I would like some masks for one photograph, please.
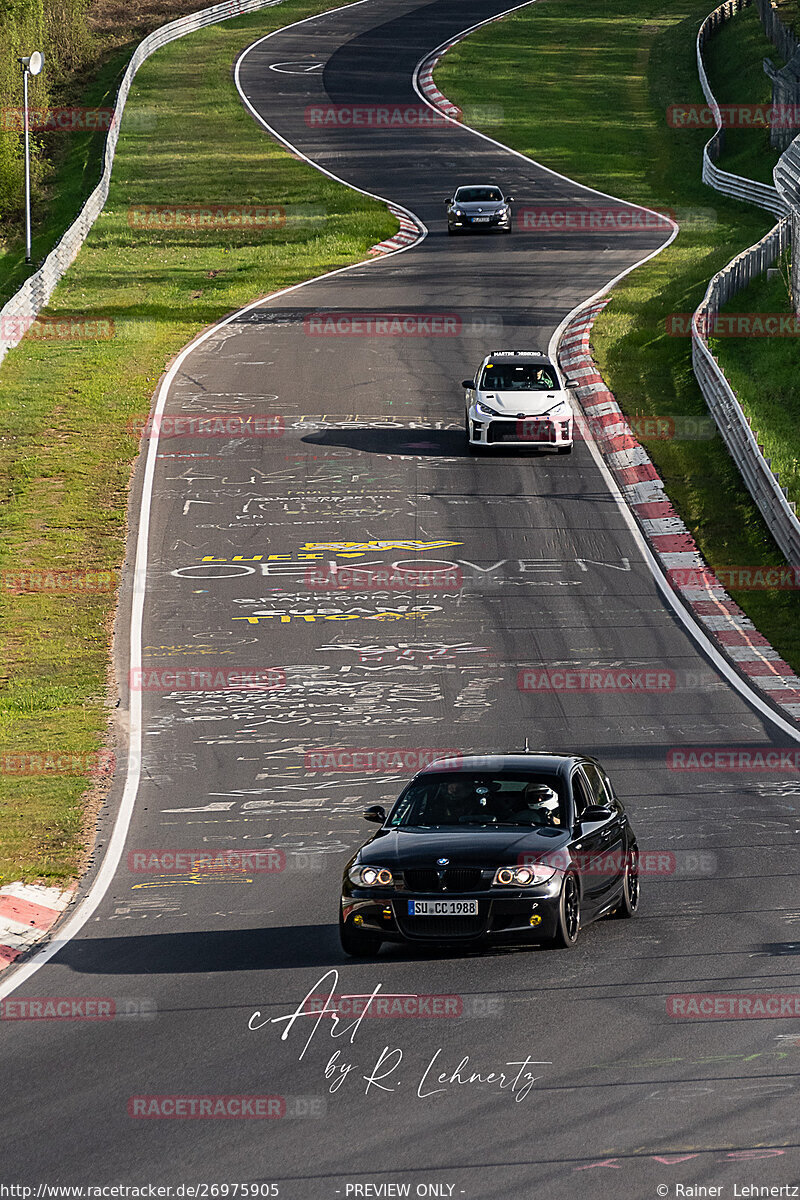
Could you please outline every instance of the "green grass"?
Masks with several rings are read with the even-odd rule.
[[[758,105],[770,106],[771,101],[771,82],[763,70],[763,58],[770,57],[777,68],[784,65],[773,44],[767,39],[760,22],[755,5],[740,12],[736,18],[723,24],[714,36],[707,42],[704,55],[707,71],[719,106]],[[721,169],[769,184],[773,183],[773,171],[781,152],[770,147],[768,127],[753,128],[726,128],[724,149],[716,165]]]
[[[773,469],[779,473],[781,486],[788,488],[789,499],[800,505],[800,376],[797,334],[783,337],[711,338],[710,344],[753,427]],[[785,259],[777,264],[779,275],[769,282],[764,274],[721,310],[726,313],[772,313],[789,314],[793,312],[788,285],[788,263]]]
[[[665,114],[670,104],[703,103],[696,71],[695,40],[700,23],[712,7],[708,0],[676,0],[667,7],[656,0],[546,0],[475,33],[446,55],[436,71],[437,86],[468,113],[471,105],[495,104],[495,120],[485,127],[493,136],[573,178],[626,199],[658,208],[676,208],[685,224],[673,246],[615,287],[612,302],[595,323],[592,347],[603,374],[627,415],[706,419],[707,410],[691,369],[689,338],[667,336],[665,323],[671,313],[690,313],[699,304],[710,276],[771,228],[771,218],[750,206],[730,201],[700,183],[701,156],[708,132],[668,128]],[[645,441],[673,500],[712,567],[780,563],[782,559],[719,436],[707,441]],[[740,592],[735,598],[796,670],[800,670],[800,595],[786,592]],[[741,56],[729,45],[727,57],[715,54],[712,84],[718,96],[745,101],[759,98],[745,95]],[[736,17],[727,32],[746,43],[755,36],[746,20]],[[739,170],[752,175],[746,160],[736,159]],[[754,162],[761,152],[755,135],[752,148]]]
[[[368,248],[398,228],[385,207],[334,183],[285,152],[244,112],[229,75],[235,54],[261,34],[333,5],[316,0],[288,0],[282,5],[199,32],[158,52],[138,73],[129,100],[130,111],[149,113],[154,124],[138,131],[124,120],[108,203],[51,302],[48,315],[75,314],[113,322],[115,336],[109,340],[42,341],[27,336],[0,366],[0,516],[5,534],[0,557],[0,611],[7,633],[0,676],[0,734],[3,754],[92,754],[106,737],[108,651],[114,592],[16,593],[10,589],[13,573],[30,567],[80,571],[119,567],[123,556],[128,482],[138,442],[125,430],[129,419],[146,417],[153,389],[168,360],[199,330],[256,297],[364,257]],[[64,881],[75,875],[91,832],[85,825],[87,774],[24,777],[0,770],[0,879]],[[286,225],[272,229],[162,232],[132,228],[127,220],[131,205],[209,203],[278,205],[286,210]]]
[[[74,219],[100,179],[105,136],[101,133],[81,133],[34,135],[35,140],[44,144],[48,157],[41,186],[34,185],[32,197],[32,265],[25,264],[24,227],[22,215],[14,224],[7,220],[1,228],[0,247],[0,307],[11,297],[53,248]],[[82,90],[79,101],[70,93],[58,97],[56,103],[108,108],[113,107],[116,90],[131,54],[127,49],[99,65],[96,72]]]

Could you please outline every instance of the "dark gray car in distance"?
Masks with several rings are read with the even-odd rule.
[[[581,927],[608,914],[633,917],[639,903],[639,860],[635,833],[607,775],[597,760],[581,755],[528,753],[438,759],[414,776],[387,815],[379,804],[366,809],[363,816],[381,827],[349,861],[344,871],[339,922],[343,950],[353,956],[373,956],[384,942],[530,942],[568,948],[576,943]]]
[[[461,185],[452,196],[446,200],[448,231],[449,235],[470,230],[479,230],[499,229],[510,234],[511,228],[511,210],[512,196],[504,196],[501,188],[495,184]]]

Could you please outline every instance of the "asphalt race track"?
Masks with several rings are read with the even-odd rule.
[[[442,202],[458,183],[494,179],[525,203],[610,203],[455,126],[390,130],[310,125],[305,112],[312,104],[420,104],[410,79],[425,52],[505,7],[499,2],[372,0],[272,35],[243,58],[240,84],[250,104],[279,135],[341,179],[413,210],[430,231],[418,247],[312,283],[250,309],[216,331],[183,361],[169,392],[166,417],[257,412],[283,418],[282,437],[161,437],[155,469],[143,638],[146,669],[275,670],[273,690],[145,688],[142,776],[122,863],[91,921],[9,998],[107,997],[132,1015],[97,1021],[7,1021],[1,1031],[4,1078],[18,1100],[2,1120],[6,1158],[29,1183],[274,1183],[288,1200],[402,1193],[353,1185],[409,1184],[410,1195],[647,1198],[672,1185],[790,1184],[797,1178],[797,1020],[679,1020],[667,1014],[667,997],[687,993],[785,993],[796,980],[798,903],[794,888],[800,785],[792,773],[679,773],[666,768],[670,747],[784,747],[793,743],[731,688],[666,604],[585,442],[568,457],[513,453],[466,454],[461,382],[494,347],[546,348],[553,330],[576,304],[661,244],[663,233],[446,237]],[[670,870],[646,876],[638,919],[593,924],[572,951],[432,951],[385,946],[375,961],[344,960],[336,931],[339,876],[349,854],[369,832],[361,807],[395,797],[407,772],[312,771],[306,754],[329,747],[485,751],[522,749],[526,736],[532,748],[587,751],[603,759],[631,813],[642,849],[669,856]],[[369,1018],[337,1038],[330,1020],[267,1023],[292,1013],[308,993],[369,994],[379,984],[389,994],[454,997],[454,1017]],[[674,688],[647,694],[526,692],[517,686],[520,670],[541,664],[652,667],[674,673]],[[130,1117],[129,1099],[148,1096],[280,1096],[280,1120],[161,1120]],[[334,561],[338,568],[453,564],[461,583],[448,591],[330,592],[312,583]],[[132,871],[136,851],[228,848],[273,849],[283,871]],[[321,314],[449,316],[446,335],[377,336],[317,334]],[[129,707],[126,595],[117,639],[121,730]],[[459,1082],[458,1067],[461,1075],[505,1071],[514,1084]],[[269,67],[294,62],[321,66],[296,75]]]

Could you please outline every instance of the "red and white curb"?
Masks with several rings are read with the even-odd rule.
[[[419,87],[427,100],[446,115],[457,121],[461,120],[463,114],[461,109],[446,98],[433,81],[433,71],[442,56],[462,39],[459,37],[436,50],[423,64],[419,71],[418,78]]]
[[[13,883],[0,888],[0,970],[6,968],[43,937],[60,916],[71,900],[75,889],[64,890],[54,887]]]
[[[417,224],[409,218],[405,212],[389,205],[389,210],[398,220],[400,224],[400,229],[395,235],[371,247],[367,253],[374,255],[380,255],[389,254],[399,249],[409,246],[421,238],[422,232]]]
[[[436,48],[422,63],[418,69],[416,80],[419,90],[427,101],[451,119],[460,123],[463,119],[463,111],[444,95],[433,80],[433,72],[443,56],[467,37],[472,32],[500,20],[523,7],[527,7],[527,4],[522,4],[498,14],[490,19],[482,21],[462,31],[458,36]]]
[[[631,430],[613,394],[607,389],[590,352],[590,332],[597,314],[609,301],[608,297],[579,313],[568,325],[559,344],[559,362],[568,376],[580,381],[575,390],[584,416],[577,419],[578,428],[589,428],[673,589],[677,592],[716,645],[753,686],[794,719],[800,718],[800,680],[726,591],[700,553],[691,534],[674,509],[666,493],[665,486],[648,455]]]

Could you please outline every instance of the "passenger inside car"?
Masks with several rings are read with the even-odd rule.
[[[517,798],[519,806],[515,811],[514,818],[517,823],[546,826],[561,826],[560,808],[558,796],[554,789],[543,783],[530,782],[526,787],[522,795]]]

